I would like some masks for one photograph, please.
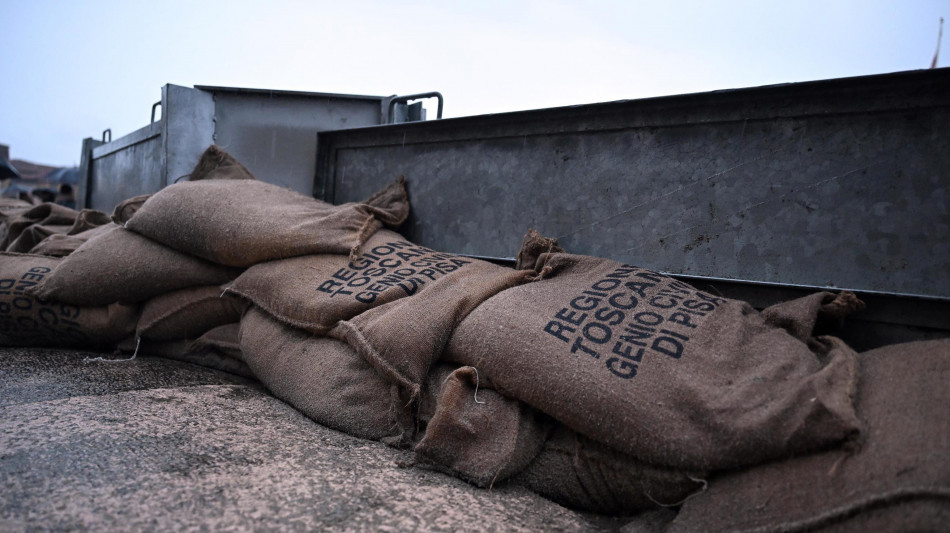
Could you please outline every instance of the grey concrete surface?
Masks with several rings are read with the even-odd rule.
[[[562,507],[521,488],[505,487],[483,490],[437,472],[407,466],[411,453],[349,436],[315,424],[247,379],[171,360],[144,358],[118,363],[82,362],[99,354],[57,350],[1,348],[0,353],[0,531],[84,530],[105,531],[333,530],[338,531],[586,531],[619,528],[625,521],[584,515]],[[635,531],[638,525],[629,523],[624,530]]]

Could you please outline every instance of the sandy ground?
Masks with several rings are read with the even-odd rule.
[[[486,491],[440,473],[410,466],[411,453],[321,427],[272,396],[252,380],[182,362],[143,357],[127,362],[106,363],[83,360],[100,354],[62,350],[2,348],[0,358],[0,530],[184,530],[593,531],[619,529],[626,521],[582,514],[560,506],[522,488],[501,486]],[[626,531],[640,531],[642,520],[622,528]]]

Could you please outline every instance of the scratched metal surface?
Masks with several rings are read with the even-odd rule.
[[[321,134],[318,192],[336,202],[360,200],[394,176],[404,174],[409,182],[414,214],[402,231],[412,240],[439,250],[498,257],[514,256],[528,227],[558,238],[566,250],[616,259],[669,273],[950,297],[950,221],[947,199],[950,180],[950,69],[925,71],[448,120],[412,125],[387,126]]]

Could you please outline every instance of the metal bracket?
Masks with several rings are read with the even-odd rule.
[[[388,106],[387,123],[394,123],[394,109],[396,104],[401,102],[406,103],[412,100],[431,98],[437,98],[438,102],[437,113],[437,120],[442,118],[444,100],[443,96],[440,92],[432,91],[434,92],[421,93],[402,96],[394,96],[389,101]]]
[[[156,108],[161,106],[162,102],[158,101],[158,102],[154,103],[151,109],[151,123],[155,123],[155,116]]]
[[[107,143],[112,141],[112,133],[111,129],[105,129],[102,133],[102,141],[103,143]],[[108,135],[108,141],[107,139],[106,141],[107,137]]]

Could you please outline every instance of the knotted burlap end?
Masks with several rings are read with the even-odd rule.
[[[223,172],[215,174],[214,179],[255,179],[252,173],[247,168],[228,153],[216,145],[212,144],[204,151],[195,167],[187,177],[188,181],[197,181],[209,178],[212,173],[223,167],[231,167],[229,172]]]
[[[830,302],[822,305],[819,311],[821,318],[841,321],[846,317],[856,312],[862,311],[866,308],[866,304],[853,293],[849,291],[842,291],[836,295],[834,299]]]
[[[565,251],[558,243],[557,239],[544,237],[532,227],[523,238],[522,244],[517,256],[515,268],[519,270],[530,270],[536,268],[538,259],[542,254],[549,253],[561,253]]]

